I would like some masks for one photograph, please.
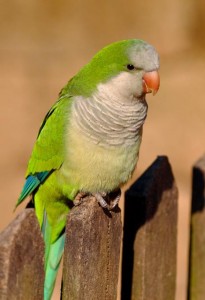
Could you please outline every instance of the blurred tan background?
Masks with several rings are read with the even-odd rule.
[[[162,0],[150,1],[100,0],[96,1],[92,0],[85,1],[81,0],[52,0],[48,1],[30,0],[1,1],[0,18],[0,119],[1,123],[0,128],[1,143],[0,152],[0,229],[4,228],[14,217],[12,211],[24,181],[24,175],[26,167],[39,126],[45,114],[57,97],[57,94],[70,77],[74,75],[93,55],[97,51],[105,45],[120,39],[135,38],[144,39],[156,47],[161,57],[161,87],[159,93],[154,97],[148,96],[149,110],[148,118],[144,128],[144,136],[138,168],[138,176],[150,165],[157,155],[168,155],[179,189],[179,222],[178,257],[177,300],[186,300],[186,286],[188,235],[191,180],[191,168],[194,162],[204,153],[205,143],[205,98],[204,94],[205,80],[205,5],[202,0]],[[52,299],[59,299],[56,295]]]

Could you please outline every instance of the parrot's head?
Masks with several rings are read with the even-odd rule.
[[[154,47],[144,41],[136,39],[129,40],[125,40],[113,43],[100,50],[84,68],[78,73],[77,77],[81,79],[83,92],[86,96],[90,96],[94,92],[101,92],[101,93],[117,95],[121,99],[128,99],[145,98],[145,94],[150,93],[154,94],[158,91],[160,83],[159,75],[158,71],[159,67],[159,57]]]

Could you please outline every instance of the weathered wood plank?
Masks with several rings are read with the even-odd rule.
[[[73,299],[78,300],[83,300],[87,299],[92,300],[97,300],[101,299],[106,300],[116,300],[117,294],[117,287],[119,267],[121,236],[122,231],[120,209],[118,208],[113,211],[109,211],[100,207],[95,199],[90,197],[79,206],[72,209],[68,217],[66,232],[66,240],[64,258],[63,285],[63,300]]]
[[[169,163],[167,157],[159,157],[132,186],[127,192],[125,198],[124,230],[122,276],[122,300],[175,300],[176,273],[177,228],[177,200],[178,194],[171,168]]]
[[[15,219],[0,235],[0,300],[39,300],[43,299],[44,269],[43,261],[44,253],[44,245],[42,237],[41,238],[40,228],[33,209],[25,209]]]
[[[193,169],[193,174],[192,197],[192,206],[191,225],[190,248],[190,266],[189,281],[188,300],[205,300],[205,155],[197,161]]]

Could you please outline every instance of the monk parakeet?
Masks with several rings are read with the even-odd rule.
[[[147,113],[147,106],[145,95],[151,92],[156,93],[159,87],[159,58],[155,48],[142,40],[134,39],[116,42],[100,50],[68,83],[61,91],[57,102],[51,107],[41,125],[28,165],[25,183],[17,203],[18,206],[27,196],[31,195],[35,210],[45,241],[45,272],[44,299],[47,300],[51,298],[57,272],[64,248],[64,230],[67,216],[69,209],[68,200],[78,200],[87,194],[93,194],[103,207],[107,207],[106,198],[107,194],[121,187],[131,176],[136,165],[142,136],[142,129]]]

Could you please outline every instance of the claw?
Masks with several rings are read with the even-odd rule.
[[[108,206],[108,204],[103,197],[106,197],[106,193],[97,193],[93,194],[93,195],[101,206],[104,208],[107,208]]]
[[[112,193],[108,195],[108,194],[104,192],[98,193],[93,194],[93,195],[101,206],[101,207],[106,208],[109,210],[111,210],[115,208],[118,204],[121,196],[121,192],[117,191],[119,193],[114,192],[114,196],[113,193]],[[107,198],[106,200],[103,198]]]
[[[112,204],[110,208],[111,209],[115,208],[118,204],[120,200],[121,194],[118,194],[116,198],[112,201]]]
[[[83,201],[83,198],[87,196],[87,194],[83,192],[79,192],[76,196],[74,200],[73,201],[74,205],[76,206],[80,205]]]

